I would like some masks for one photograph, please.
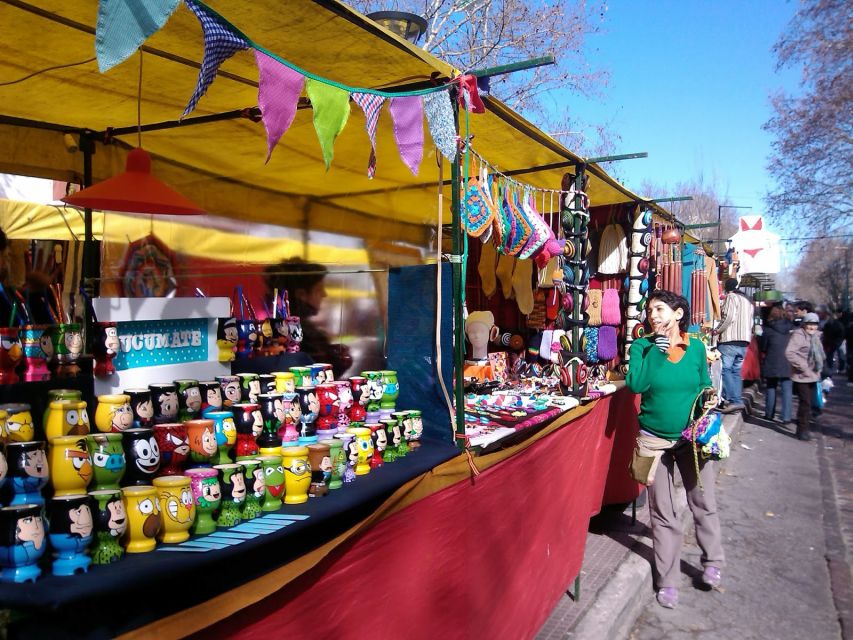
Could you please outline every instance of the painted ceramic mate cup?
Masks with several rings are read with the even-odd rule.
[[[193,379],[179,379],[174,381],[174,383],[177,389],[178,409],[178,414],[177,421],[182,422],[187,420],[196,418],[200,416],[203,401],[198,381]]]
[[[118,490],[121,481],[126,471],[126,459],[124,451],[122,433],[98,433],[87,435],[87,441],[93,474],[93,490]]]
[[[140,428],[153,427],[154,423],[154,411],[151,392],[149,388],[132,388],[124,390],[124,393],[129,396],[131,408],[133,415],[133,427]]]
[[[294,393],[296,387],[294,374],[289,371],[285,372],[273,372],[275,380],[275,391],[279,393]]]
[[[9,385],[19,383],[19,378],[16,369],[23,357],[23,350],[19,334],[19,327],[0,327],[0,385]]]
[[[235,421],[232,413],[229,409],[224,411],[211,411],[207,412],[206,417],[214,422],[214,430],[217,447],[217,453],[213,460],[213,464],[227,464],[231,462],[230,453],[236,444],[237,438],[237,431]]]
[[[286,485],[285,504],[298,504],[306,502],[311,481],[311,469],[308,459],[308,448],[303,446],[282,448],[283,454],[284,480]]]
[[[357,464],[355,470],[356,475],[367,475],[370,471],[370,466],[369,461],[373,453],[373,447],[371,437],[371,430],[367,428],[350,428],[348,431],[354,435],[358,450]]]
[[[201,395],[202,401],[201,409],[203,413],[208,410],[220,410],[224,407],[223,400],[222,389],[218,381],[213,380],[211,381],[203,381],[199,382],[199,387]]]
[[[98,395],[94,418],[97,430],[104,433],[118,433],[133,427],[134,418],[130,403],[130,396],[125,394]]]
[[[192,534],[201,535],[212,533],[216,528],[216,523],[213,518],[213,512],[221,507],[221,489],[218,478],[219,470],[212,468],[195,468],[186,470],[185,475],[190,477],[193,497],[196,508],[196,517],[192,530]]]
[[[156,383],[149,385],[153,409],[153,419],[155,424],[164,423],[172,423],[177,421],[179,408],[178,393],[177,386],[173,383]]]
[[[41,514],[43,506],[34,504],[22,504],[0,508],[0,581],[17,583],[34,582],[42,573],[37,563],[47,548],[44,523]]]
[[[186,541],[189,537],[189,531],[195,519],[195,503],[192,492],[190,478],[183,475],[157,477],[153,480],[161,519],[161,526],[156,538],[161,542],[167,544],[176,544]]]
[[[185,464],[190,452],[189,439],[186,427],[183,423],[163,423],[154,426],[154,436],[160,451],[161,462],[157,477],[182,475]]]
[[[89,458],[88,445],[85,436],[63,436],[50,439],[48,443],[48,463],[50,479],[56,496],[86,493],[87,487],[92,477],[92,466]]]
[[[125,486],[121,491],[128,522],[123,541],[124,546],[127,553],[146,553],[154,550],[156,546],[155,538],[161,526],[161,519],[155,486]]]
[[[282,460],[282,456],[262,456],[257,458],[261,463],[264,478],[265,490],[265,496],[261,506],[262,511],[268,512],[272,511],[276,511],[281,508],[282,500],[285,490],[285,477]]]
[[[263,472],[260,461],[252,458],[237,460],[243,471],[244,481],[246,485],[246,498],[242,506],[241,513],[242,519],[247,520],[253,519],[261,515],[261,502],[265,494],[265,486]]]
[[[122,442],[126,460],[126,470],[123,484],[130,486],[142,486],[151,485],[152,480],[159,472],[161,461],[160,450],[154,434],[154,430],[150,428],[127,429],[122,434]]]
[[[93,515],[93,500],[87,493],[77,495],[55,496],[48,501],[46,510],[49,527],[49,539],[53,552],[52,574],[58,576],[70,576],[76,573],[85,573],[93,562],[86,552],[93,539],[94,528]]]
[[[259,454],[259,449],[256,438],[261,434],[263,427],[263,419],[259,405],[252,403],[237,403],[233,408],[237,433],[235,447],[236,458],[255,456]]]
[[[187,430],[190,450],[190,459],[192,466],[198,467],[203,466],[210,466],[212,460],[217,453],[218,449],[217,445],[214,425],[214,421],[210,419],[187,420],[184,424]]]
[[[331,468],[329,482],[328,486],[330,490],[338,489],[343,485],[341,475],[342,467],[345,463],[342,451],[343,449],[341,440],[334,437],[328,440],[321,440],[320,443],[330,446],[329,457]]]
[[[226,375],[224,376],[216,376],[215,379],[219,382],[224,406],[229,407],[241,401],[242,394],[240,386],[240,379],[235,375]]]
[[[308,445],[308,457],[311,470],[311,480],[309,488],[309,497],[317,497],[326,495],[329,490],[328,484],[331,478],[332,465],[330,455],[330,445],[320,442]]]
[[[64,400],[51,402],[48,422],[43,425],[48,442],[51,438],[68,435],[83,436],[89,434],[89,421],[86,401]]]
[[[121,490],[116,489],[90,491],[89,494],[95,502],[95,539],[91,551],[92,563],[96,565],[109,564],[118,560],[124,555],[124,550],[119,541],[125,533],[127,528],[127,516],[122,498]]]
[[[72,389],[52,389],[47,391],[47,404],[42,416],[42,425],[46,425],[49,419],[51,410],[51,402],[59,400],[82,400],[82,393],[80,390]]]
[[[29,382],[36,381],[50,380],[50,372],[47,364],[49,356],[42,347],[42,341],[47,325],[24,325],[20,333],[25,365],[24,380]]]
[[[222,491],[221,506],[216,521],[217,527],[231,527],[237,525],[241,520],[241,510],[247,494],[245,479],[242,466],[234,463],[215,465],[220,474],[220,484]]]
[[[35,504],[43,506],[44,502],[41,491],[48,481],[50,475],[44,441],[30,441],[28,442],[12,442],[7,444],[6,449],[9,482],[12,488],[13,495],[9,505]]]
[[[6,412],[5,434],[7,442],[28,442],[33,440],[35,436],[35,432],[32,414],[30,405],[25,403],[8,403],[0,405],[0,409]]]

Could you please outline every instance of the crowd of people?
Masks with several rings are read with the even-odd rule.
[[[764,419],[787,424],[793,421],[792,402],[795,391],[799,402],[795,424],[797,437],[803,440],[810,440],[810,424],[819,414],[822,395],[821,383],[837,372],[846,372],[849,384],[853,384],[853,319],[850,313],[833,312],[822,306],[816,308],[808,301],[781,303],[766,309],[759,345],[761,356],[761,375],[766,386]]]

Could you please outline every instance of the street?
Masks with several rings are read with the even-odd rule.
[[[853,546],[853,472],[850,452],[853,424],[850,414],[853,391],[839,374],[813,440],[806,443],[793,438],[793,428],[776,425],[755,417],[748,417],[733,445],[733,454],[724,466],[716,485],[727,562],[720,591],[706,591],[701,585],[700,553],[690,524],[686,531],[679,606],[671,611],[658,606],[652,594],[628,637],[637,640],[659,640],[663,638],[807,638],[815,640],[853,637],[850,550]],[[763,415],[763,400],[760,395],[753,413]]]

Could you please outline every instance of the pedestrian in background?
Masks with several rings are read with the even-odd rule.
[[[841,321],[841,312],[830,312],[824,324],[822,331],[822,342],[826,358],[826,364],[827,376],[832,376],[836,371],[836,355],[844,341],[845,335],[845,329]]]
[[[818,329],[819,319],[816,313],[806,313],[800,327],[792,331],[785,353],[787,359],[791,366],[791,375],[799,400],[796,435],[800,439],[806,441],[810,439],[810,421],[812,414],[812,403],[825,361],[825,357]]]
[[[812,303],[808,301],[802,300],[795,303],[795,311],[794,324],[798,327],[800,326],[806,314],[814,312],[814,307]]]
[[[745,408],[742,397],[743,383],[741,373],[745,354],[752,337],[754,309],[752,303],[738,287],[737,279],[731,278],[725,281],[724,287],[727,294],[721,308],[722,320],[714,332],[719,335],[718,349],[722,357],[723,397],[725,404],[721,410],[725,412],[735,412]]]
[[[761,336],[759,340],[759,348],[763,355],[762,372],[766,385],[765,404],[765,419],[772,421],[775,417],[778,393],[781,398],[780,417],[783,424],[790,422],[792,414],[792,392],[791,367],[785,355],[790,333],[794,327],[793,323],[788,320],[784,311],[781,306],[777,305],[771,308]]]
[[[714,490],[718,464],[713,460],[700,458],[697,469],[689,442],[682,437],[682,431],[690,422],[694,403],[702,390],[711,386],[704,343],[688,336],[689,304],[685,298],[669,291],[655,291],[649,297],[647,307],[650,330],[645,337],[634,341],[630,350],[631,365],[626,378],[627,385],[641,396],[639,419],[640,428],[635,455],[648,489],[658,604],[671,609],[677,605],[683,530],[676,505],[675,466],[679,471],[694,521],[697,541],[702,550],[703,583],[712,588],[720,587],[724,555]],[[704,401],[707,409],[717,404],[715,394]]]

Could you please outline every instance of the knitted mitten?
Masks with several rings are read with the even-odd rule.
[[[480,278],[483,292],[487,297],[491,297],[496,292],[496,271],[497,253],[494,245],[490,242],[486,242],[482,244],[480,259],[478,265],[478,271]]]
[[[513,290],[518,307],[522,314],[526,315],[530,313],[533,309],[534,304],[532,279],[533,275],[533,260],[517,260],[514,272],[512,278],[512,284]]]
[[[506,299],[512,299],[512,285],[513,271],[516,265],[516,259],[512,256],[501,254],[498,259],[496,274],[501,286],[502,293]]]

